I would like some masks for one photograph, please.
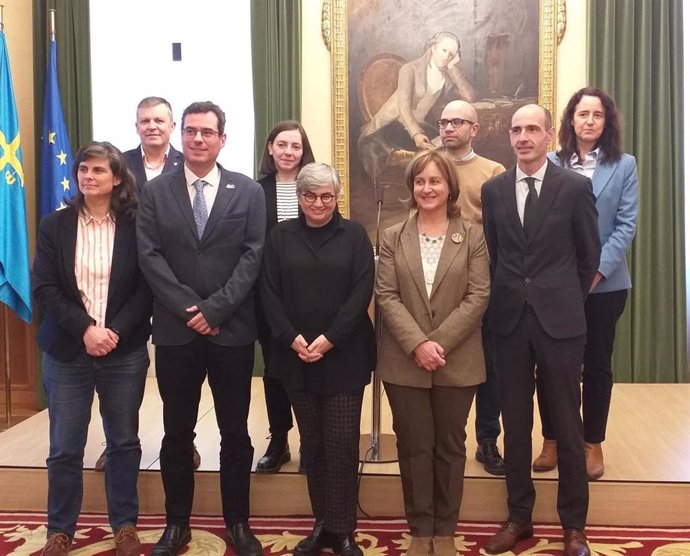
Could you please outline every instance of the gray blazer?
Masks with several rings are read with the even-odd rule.
[[[428,388],[432,386],[472,386],[486,381],[481,333],[481,321],[489,299],[489,267],[486,247],[481,228],[457,217],[451,218],[439,261],[431,294],[427,295],[423,274],[417,226],[417,214],[405,222],[387,229],[383,235],[376,281],[376,297],[382,317],[381,339],[376,373],[383,381],[405,386]],[[432,372],[419,368],[414,361],[414,348],[426,340],[437,341],[445,349],[446,365]]]
[[[208,337],[209,341],[223,346],[242,346],[254,342],[257,336],[252,289],[259,273],[265,237],[265,204],[263,191],[260,185],[246,176],[220,168],[221,174],[219,189],[202,238],[198,239],[183,166],[174,172],[162,175],[148,182],[141,195],[137,219],[137,235],[140,267],[154,294],[153,323],[153,342],[157,345],[183,345],[193,340],[197,333],[185,324],[194,315],[184,312],[187,307],[197,305],[209,324],[220,329],[219,335]]]

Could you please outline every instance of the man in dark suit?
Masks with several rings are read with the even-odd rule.
[[[153,96],[142,99],[137,107],[137,120],[135,124],[136,130],[140,138],[140,146],[123,153],[128,167],[135,176],[139,192],[146,182],[160,175],[180,168],[184,161],[183,154],[175,149],[170,143],[170,137],[176,126],[170,103],[163,98]]]
[[[161,470],[166,498],[166,529],[152,552],[152,556],[170,556],[178,553],[191,539],[189,524],[194,493],[193,442],[202,384],[208,376],[221,438],[220,463],[221,493],[227,540],[240,556],[259,556],[262,552],[261,546],[248,527],[250,470],[253,459],[253,450],[247,429],[255,341],[257,336],[252,289],[259,272],[265,235],[265,203],[262,189],[256,182],[241,174],[225,170],[216,161],[225,140],[225,114],[212,102],[196,102],[185,108],[182,119],[182,135],[185,163],[179,169],[148,182],[141,195],[137,224],[141,268],[154,293],[153,338],[158,386],[163,403],[164,431],[160,457]]]
[[[580,377],[586,330],[584,301],[598,267],[600,252],[596,209],[589,179],[548,162],[546,154],[553,135],[550,112],[537,105],[526,105],[515,112],[510,131],[510,141],[517,158],[517,167],[486,182],[482,190],[483,224],[491,261],[493,281],[488,314],[489,326],[494,335],[495,367],[500,379],[501,403],[505,432],[505,460],[509,518],[487,544],[485,550],[492,555],[512,550],[517,541],[532,536],[532,510],[536,498],[531,476],[531,460],[535,364],[545,385],[558,445],[559,482],[557,508],[564,531],[564,551],[567,556],[584,556],[590,553],[584,533],[588,504],[588,485],[586,472],[582,421],[580,415]]]

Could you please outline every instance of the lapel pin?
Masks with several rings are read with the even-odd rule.
[[[229,189],[233,189],[235,188],[235,184],[233,183],[228,183],[227,185],[226,183],[226,188]]]
[[[451,241],[456,244],[460,244],[463,241],[464,237],[459,233],[455,233],[451,234]]]

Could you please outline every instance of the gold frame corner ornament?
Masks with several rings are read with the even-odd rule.
[[[347,0],[323,0],[322,9],[322,33],[326,47],[331,51],[331,89],[332,111],[331,115],[332,131],[332,160],[334,168],[338,171],[345,195],[339,201],[339,209],[346,218],[350,215],[349,147],[348,56],[348,21]],[[556,49],[565,32],[566,24],[566,0],[540,0],[539,27],[539,71],[538,76],[539,104],[553,113],[556,107],[555,101],[556,89]],[[330,47],[326,37],[326,28],[330,30]]]

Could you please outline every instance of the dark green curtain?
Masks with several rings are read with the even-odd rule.
[[[38,155],[42,130],[43,108],[45,88],[46,62],[50,38],[48,26],[48,9],[56,9],[55,21],[57,48],[58,78],[64,116],[72,150],[76,151],[80,146],[92,140],[92,116],[89,0],[33,0],[34,90],[35,140]],[[39,407],[46,407],[44,388],[39,386],[37,403]],[[36,155],[36,176],[40,175],[40,158]],[[39,350],[38,358],[38,374],[42,375],[41,364],[41,355]],[[39,378],[37,384],[41,385],[43,381]]]
[[[253,72],[255,127],[255,160],[260,159],[267,135],[279,121],[290,119],[301,120],[301,0],[252,0],[251,7],[252,60]]]
[[[89,0],[33,0],[34,36],[34,73],[36,144],[39,145],[42,124],[46,66],[46,60],[50,38],[48,27],[48,9],[56,9],[55,21],[58,61],[58,78],[65,121],[70,140],[72,150],[76,151],[80,146],[92,140],[93,133],[92,118],[90,37]]]
[[[631,266],[633,286],[626,310],[618,324],[614,362],[615,380],[621,382],[688,382],[688,373],[684,252],[683,111],[683,33],[682,0],[589,0],[589,82],[606,90],[614,97],[623,115],[625,124],[625,150],[637,157],[640,189],[640,207],[637,232],[629,258]]]

